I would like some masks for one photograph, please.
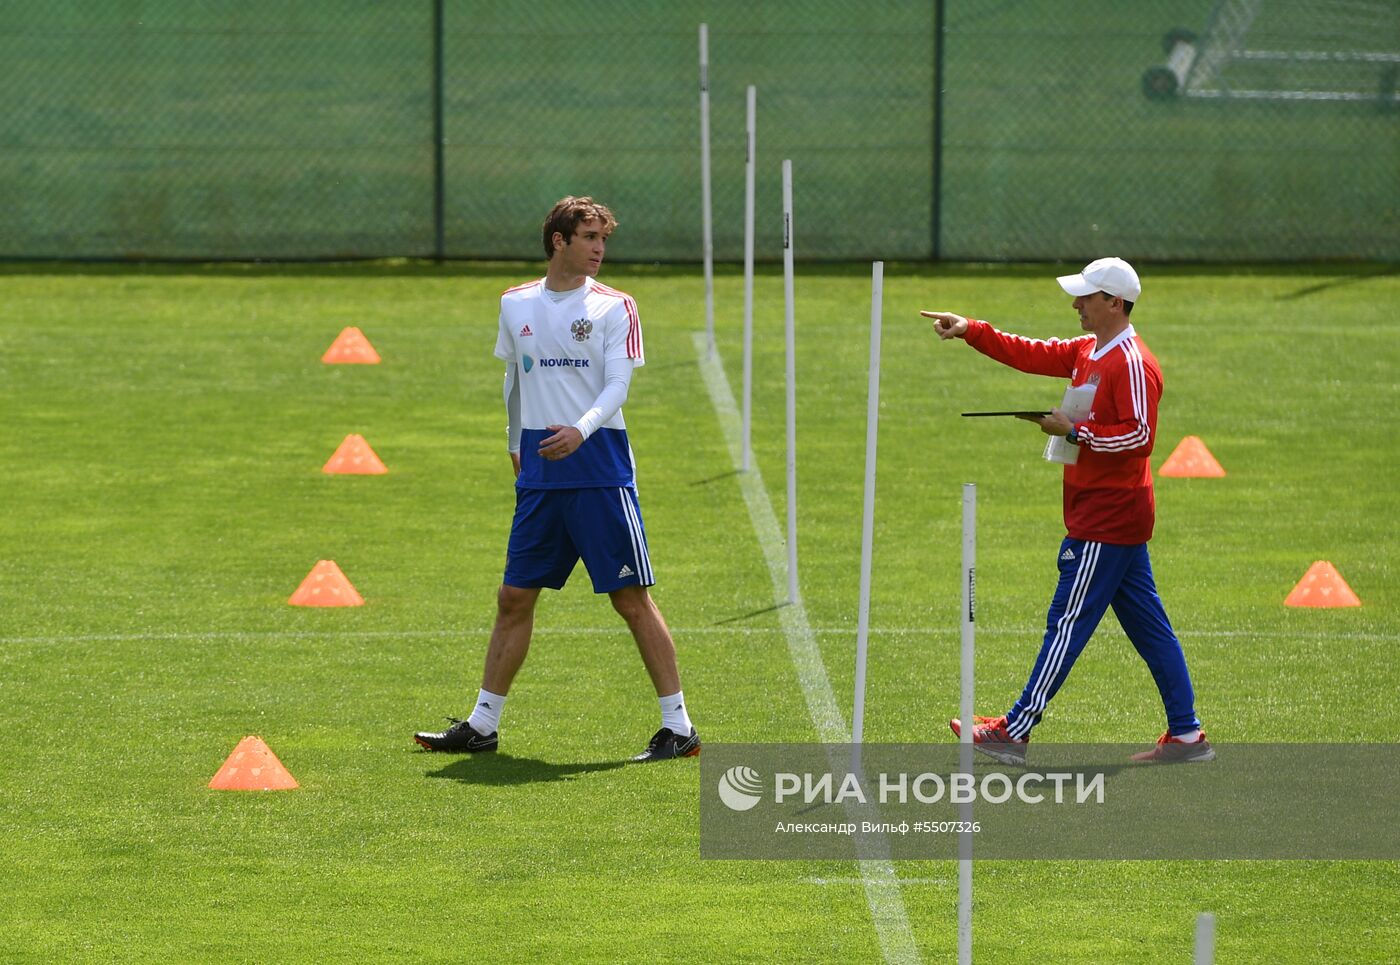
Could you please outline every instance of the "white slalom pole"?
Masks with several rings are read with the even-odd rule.
[[[966,751],[971,752],[973,738],[974,702],[975,593],[976,545],[976,484],[965,483],[962,490],[962,528],[961,623],[960,684],[960,709],[963,726],[960,740]]]
[[[746,123],[747,139],[745,172],[744,255],[744,303],[741,468],[745,472],[750,469],[751,459],[752,366],[755,203],[756,129],[756,88],[750,84],[746,91]]]
[[[788,583],[789,603],[796,604],[799,600],[797,561],[796,419],[794,274],[792,224],[792,178],[791,161],[785,158],[782,162],[782,183],[784,218],[783,244],[784,248],[785,331],[786,341],[787,528],[788,532]]]
[[[713,358],[715,351],[715,339],[713,297],[713,239],[711,185],[711,169],[708,34],[707,24],[701,23],[699,27],[699,58],[701,146],[703,270],[704,274],[706,327],[708,357]]]
[[[1215,929],[1215,915],[1206,911],[1198,915],[1195,934],[1194,965],[1213,965],[1214,961]]]
[[[863,727],[871,586],[879,405],[883,274],[883,262],[873,262],[872,275],[871,320],[864,491],[859,601],[853,717],[852,744],[863,744]]]
[[[960,769],[964,774],[973,771],[974,694],[975,582],[976,556],[976,485],[968,482],[962,489],[962,528],[960,699],[961,726],[960,747]],[[958,931],[958,965],[972,965],[972,872],[973,868],[972,853],[973,836],[971,830],[960,833],[959,852]],[[960,805],[959,819],[967,826],[973,821],[971,802]]]

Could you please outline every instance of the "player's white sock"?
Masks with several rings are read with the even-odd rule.
[[[485,736],[497,732],[501,713],[507,697],[481,689],[479,693],[477,703],[467,722],[476,731]]]
[[[1186,743],[1194,743],[1199,739],[1202,733],[1200,729],[1196,729],[1182,734],[1173,735],[1173,739]]]
[[[677,691],[675,694],[658,698],[662,717],[662,726],[668,728],[674,733],[681,736],[689,736],[692,729],[692,724],[685,706],[682,691]]]

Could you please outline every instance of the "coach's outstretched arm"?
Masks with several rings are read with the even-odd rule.
[[[921,311],[922,316],[934,319],[934,331],[942,339],[960,338],[979,352],[1005,365],[1030,374],[1071,378],[1083,339],[1094,337],[1089,335],[1070,340],[1051,339],[1047,340],[1029,338],[999,331],[985,321],[967,318],[951,312]]]

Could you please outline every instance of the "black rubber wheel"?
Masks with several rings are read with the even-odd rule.
[[[1179,86],[1176,74],[1167,67],[1157,66],[1148,69],[1144,74],[1142,80],[1142,87],[1144,95],[1151,100],[1170,100],[1175,98]]]

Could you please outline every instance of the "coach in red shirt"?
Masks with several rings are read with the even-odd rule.
[[[1194,711],[1194,694],[1184,655],[1157,593],[1147,548],[1156,516],[1149,459],[1155,440],[1157,412],[1163,386],[1161,368],[1128,319],[1142,288],[1136,271],[1122,258],[1102,258],[1091,263],[1080,273],[1056,279],[1071,297],[1086,335],[1067,340],[1038,340],[1001,332],[988,323],[949,312],[921,312],[933,320],[939,339],[961,338],[984,355],[1024,372],[1066,378],[1076,387],[1095,387],[1088,417],[1074,422],[1060,409],[1034,419],[1044,432],[1079,447],[1078,459],[1064,468],[1063,501],[1067,535],[1058,552],[1059,582],[1049,610],[1045,636],[1031,676],[1021,696],[1003,717],[976,717],[973,746],[1004,762],[1023,763],[1030,734],[1108,608],[1112,608],[1126,634],[1149,667],[1164,704],[1168,727],[1154,748],[1133,757],[1145,761],[1204,761],[1215,757]],[[962,723],[954,718],[950,726],[960,735]]]

